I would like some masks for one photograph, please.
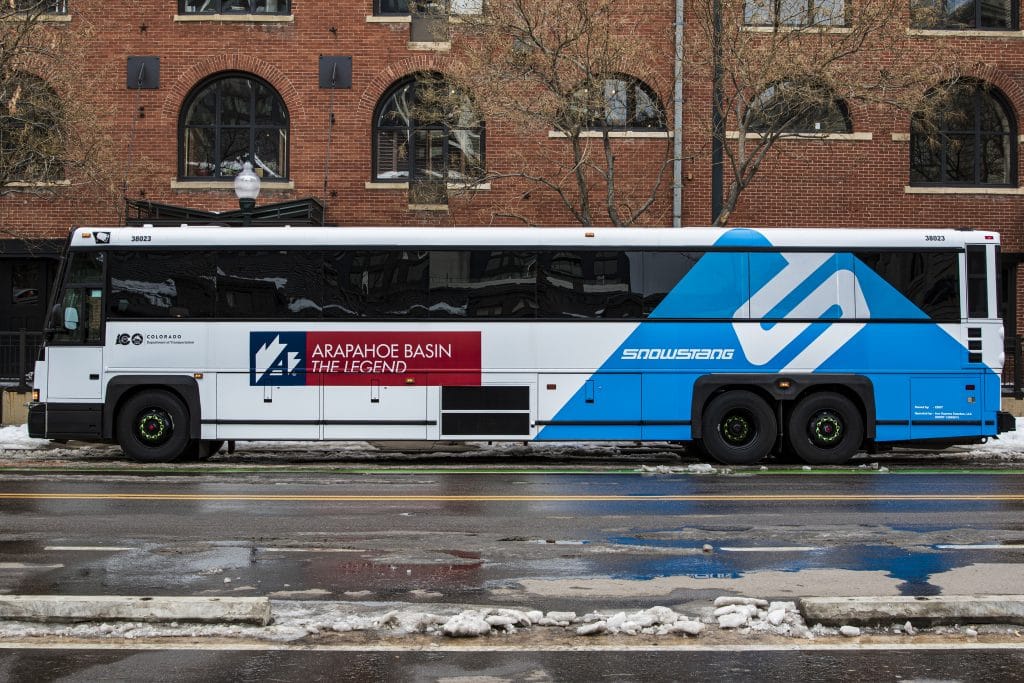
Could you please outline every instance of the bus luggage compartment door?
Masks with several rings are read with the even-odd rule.
[[[424,376],[410,374],[406,379],[412,380],[408,385],[387,384],[377,379],[368,380],[368,384],[352,386],[333,386],[326,382],[323,388],[324,439],[422,440],[427,437],[427,389]]]
[[[303,385],[292,386],[270,385],[251,385],[249,372],[239,373],[219,373],[217,379],[217,439],[278,439],[317,440],[320,435],[319,395],[320,387]]]
[[[538,440],[635,440],[641,438],[641,374],[598,373],[593,375],[575,374],[541,374],[538,378]]]
[[[947,437],[974,436],[983,433],[981,424],[983,387],[981,375],[952,375],[946,376],[915,377],[911,379],[911,438],[916,439],[939,439]]]

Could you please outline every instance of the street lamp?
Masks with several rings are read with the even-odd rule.
[[[256,205],[256,199],[259,195],[261,182],[260,177],[254,173],[252,165],[248,160],[243,165],[242,169],[234,178],[234,191],[238,199],[240,208],[243,213],[243,225],[247,226],[251,225],[252,212]]]

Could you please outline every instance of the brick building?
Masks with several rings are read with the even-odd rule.
[[[341,3],[318,0],[140,0],[117,8],[94,0],[46,0],[45,29],[78,35],[88,58],[77,66],[97,83],[92,93],[123,167],[113,174],[125,178],[122,193],[89,191],[60,178],[32,179],[0,197],[0,304],[0,330],[40,328],[56,249],[71,226],[216,220],[208,213],[238,210],[231,179],[248,159],[263,178],[259,206],[276,205],[266,222],[337,225],[518,225],[507,209],[513,203],[536,225],[572,224],[573,218],[551,194],[526,192],[514,182],[494,182],[441,196],[417,193],[422,179],[445,178],[456,185],[476,169],[510,164],[521,155],[543,158],[561,153],[566,143],[550,130],[525,135],[493,122],[467,120],[438,126],[418,125],[409,109],[418,73],[443,72],[458,29],[438,28],[436,14],[418,13],[410,0],[363,0]],[[926,53],[938,44],[963,56],[977,85],[955,102],[967,109],[963,124],[944,130],[945,140],[962,140],[955,150],[945,143],[927,153],[915,143],[910,117],[847,106],[821,136],[780,141],[730,217],[730,225],[832,227],[957,227],[995,229],[1002,234],[1008,351],[1018,350],[1017,331],[1024,307],[1018,265],[1024,253],[1024,189],[1021,185],[1018,120],[1024,109],[1024,39],[1017,0],[977,1],[920,22],[906,3],[906,50]],[[703,225],[711,220],[712,169],[706,132],[689,114],[710,108],[711,88],[687,86],[681,129],[674,127],[673,64],[670,55],[653,75],[616,74],[602,122],[614,128],[625,179],[645,179],[645,159],[659,156],[672,135],[684,140],[680,209],[673,215],[673,182],[660,186],[656,203],[640,224]],[[651,32],[639,40],[671,40],[676,4],[668,1],[639,0],[633,6]],[[479,11],[480,0],[452,0],[452,13]],[[752,27],[763,22],[756,11],[747,13]]]

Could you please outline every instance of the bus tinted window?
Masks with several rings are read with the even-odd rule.
[[[968,318],[988,318],[987,259],[985,246],[969,246],[966,253],[968,308]]]
[[[539,316],[545,318],[608,319],[639,318],[642,312],[642,252],[566,251],[541,252],[538,292]]]
[[[161,253],[157,252],[115,251],[110,254],[110,294],[108,306],[110,318],[207,318],[213,316],[215,291],[213,259],[211,254],[187,252]]]
[[[949,322],[960,320],[959,260],[957,252],[859,252],[854,255],[870,268],[933,320]],[[872,318],[880,317],[877,310],[871,313]]]
[[[456,317],[481,318],[535,317],[536,313],[536,291],[537,287],[536,254],[531,252],[481,250],[477,251],[435,251],[430,253],[430,318]]]
[[[401,317],[426,317],[428,297],[428,256],[426,251],[395,250],[391,251],[354,251],[327,255],[327,274],[328,286],[326,297],[329,317],[361,317],[378,318]]]
[[[643,310],[645,315],[651,313],[665,297],[691,270],[704,253],[700,252],[646,252],[644,256],[643,273]]]
[[[216,252],[217,292],[217,317],[241,318],[320,318],[323,295],[323,276],[321,255],[316,251],[245,251],[245,252]]]
[[[88,284],[97,284],[103,282],[103,265],[106,255],[102,252],[90,251],[74,252],[71,257],[65,285]]]

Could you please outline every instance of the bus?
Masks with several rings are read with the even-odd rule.
[[[653,441],[686,442],[722,464],[751,465],[771,457],[822,465],[847,463],[859,451],[875,452],[897,444],[975,444],[1015,428],[1012,416],[1000,410],[1004,329],[997,313],[999,234],[986,231],[898,229],[494,228],[182,227],[76,228],[69,236],[35,374],[28,430],[33,437],[118,442],[129,459],[148,463],[203,458],[233,440]]]

